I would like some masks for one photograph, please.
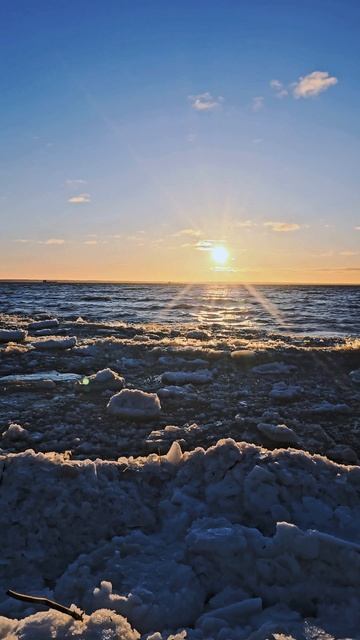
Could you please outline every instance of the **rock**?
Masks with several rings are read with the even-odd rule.
[[[138,390],[123,389],[123,390],[111,397],[107,407],[109,413],[123,417],[138,420],[152,419],[158,416],[161,410],[161,405],[158,395],[154,393],[148,393]]]

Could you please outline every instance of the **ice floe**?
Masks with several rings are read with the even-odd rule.
[[[122,389],[125,384],[125,380],[120,375],[109,368],[105,368],[90,376],[89,376],[88,380],[91,386],[100,387],[110,389]]]
[[[27,385],[51,381],[55,383],[73,383],[82,379],[83,375],[72,373],[62,373],[54,370],[52,371],[47,371],[25,374],[12,374],[0,377],[0,384],[9,385],[15,384],[20,385],[22,384]]]
[[[0,343],[17,342],[23,342],[25,339],[27,335],[27,331],[20,329],[0,329]]]
[[[170,371],[163,373],[161,378],[163,383],[173,385],[198,384],[206,384],[212,381],[213,377],[213,373],[207,369],[202,369],[198,371]]]
[[[287,364],[283,362],[277,362],[275,361],[255,366],[252,369],[253,372],[260,375],[275,375],[288,374],[296,370],[296,366]]]
[[[31,322],[28,327],[29,330],[34,331],[42,330],[47,329],[53,329],[58,327],[59,325],[59,320],[54,318],[55,319],[48,319]]]
[[[262,423],[257,424],[257,430],[267,438],[272,441],[283,444],[293,444],[298,442],[298,437],[296,433],[290,428],[283,424],[274,425],[274,424],[265,423],[261,422]]]
[[[32,343],[35,349],[42,350],[65,350],[70,349],[76,346],[77,342],[77,338],[75,336],[71,337],[56,337],[50,339],[40,340]]]
[[[148,393],[141,390],[129,389],[123,389],[123,390],[111,397],[107,407],[109,413],[120,416],[124,418],[137,419],[152,419],[158,416],[161,410],[161,405],[158,395],[154,393]]]
[[[302,392],[301,386],[293,385],[288,385],[283,382],[279,382],[274,384],[270,393],[270,398],[278,401],[287,402],[291,402],[297,400],[301,396]]]

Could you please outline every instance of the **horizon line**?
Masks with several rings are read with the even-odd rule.
[[[68,279],[61,279],[23,278],[0,278],[0,283],[25,283],[58,284],[109,284],[130,285],[134,284],[143,285],[215,285],[238,286],[254,285],[279,286],[360,286],[360,282],[356,283],[348,282],[306,282],[300,281],[296,282],[282,281],[242,281],[236,282],[216,281],[182,281],[160,280],[122,280]]]

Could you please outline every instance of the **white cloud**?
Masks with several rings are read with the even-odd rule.
[[[44,245],[61,245],[65,244],[65,240],[60,238],[50,238],[45,240],[25,239],[17,239],[13,242],[25,244],[34,243]]]
[[[69,203],[76,204],[82,204],[91,202],[91,199],[90,194],[84,193],[78,195],[70,197],[68,200]]]
[[[360,231],[360,226],[355,226],[354,229],[358,231]]]
[[[236,273],[242,270],[232,267],[219,266],[215,266],[211,268],[211,271],[215,272],[226,273]]]
[[[301,227],[299,224],[295,223],[291,223],[275,221],[264,222],[264,226],[267,227],[271,228],[272,231],[279,232],[291,232],[299,230]]]
[[[319,71],[315,71],[303,77],[300,77],[298,81],[292,85],[293,87],[293,95],[296,99],[316,96],[338,83],[338,79],[334,76],[330,76],[329,72]]]
[[[92,240],[87,240],[82,244],[89,245],[97,245],[98,243],[99,242],[95,239],[90,239]]]
[[[254,112],[258,112],[264,108],[264,97],[262,96],[257,96],[253,98],[252,103],[252,111]]]
[[[282,98],[288,96],[288,90],[283,84],[283,83],[276,79],[272,80],[271,79],[270,85],[273,90],[274,90],[275,94],[278,98]]]
[[[192,108],[198,111],[209,111],[214,110],[220,107],[224,100],[223,96],[213,97],[210,92],[206,92],[196,95],[192,95],[188,96],[189,101],[190,100]]]
[[[359,255],[359,252],[353,251],[345,251],[347,250],[339,252],[339,255],[344,256],[355,256]]]
[[[66,184],[70,186],[74,185],[87,184],[87,181],[83,179],[67,179],[66,182]]]
[[[184,228],[173,234],[174,237],[200,237],[202,234],[201,230],[190,228]]]
[[[275,79],[269,83],[277,98],[283,98],[287,96],[291,93],[295,99],[304,98],[304,99],[316,96],[338,83],[338,79],[334,76],[330,76],[329,72],[321,71],[314,71],[305,76],[300,76],[298,80],[286,86],[279,80]]]
[[[43,244],[50,245],[62,245],[66,242],[65,241],[64,239],[56,238],[49,238],[43,242]]]
[[[213,240],[202,240],[200,241],[199,241],[194,245],[197,250],[204,251],[211,251],[214,245],[215,244]]]
[[[251,220],[249,219],[245,220],[240,220],[235,222],[234,225],[235,227],[240,228],[251,228],[257,226],[257,224]]]

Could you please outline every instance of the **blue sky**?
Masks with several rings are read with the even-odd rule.
[[[43,1],[1,2],[0,203],[0,277],[131,279],[152,280],[245,280],[359,282],[360,214],[359,160],[359,53],[360,3],[351,1],[197,1]],[[229,248],[229,263],[221,268],[213,263],[204,242]]]

